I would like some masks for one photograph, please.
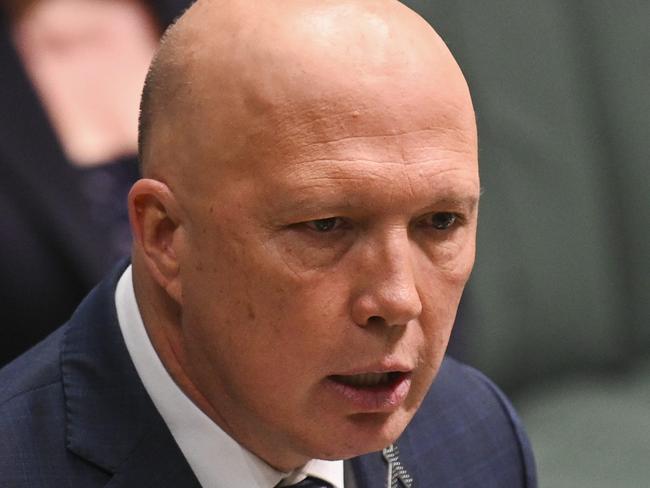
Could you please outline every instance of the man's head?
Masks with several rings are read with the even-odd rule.
[[[155,61],[144,97],[141,154],[144,176],[130,193],[130,212],[136,239],[133,258],[136,293],[150,337],[173,378],[214,421],[247,448],[278,469],[290,470],[311,458],[342,459],[381,448],[395,440],[415,413],[441,363],[462,290],[473,265],[479,187],[475,122],[468,90],[461,72],[442,41],[421,18],[393,0],[291,0],[260,2],[200,0],[171,28]]]

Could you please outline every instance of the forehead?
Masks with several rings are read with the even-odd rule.
[[[222,166],[214,180],[220,188],[226,187],[243,195],[248,191],[263,196],[276,209],[284,202],[293,205],[311,202],[357,205],[383,196],[387,192],[410,202],[436,198],[478,198],[479,186],[478,179],[476,130],[471,105],[430,95],[420,97],[403,97],[399,100],[374,97],[341,97],[311,104],[289,103],[261,117],[258,127],[250,127],[243,152],[235,159]],[[217,200],[221,191],[212,187]]]
[[[258,187],[257,193],[263,208],[253,209],[259,211],[285,212],[290,215],[318,218],[335,215],[371,214],[394,215],[406,213],[410,215],[430,208],[443,206],[471,213],[478,202],[479,190],[478,176],[469,165],[435,161],[407,165],[391,163],[375,163],[367,161],[345,163],[321,161],[316,164],[310,164],[291,172],[279,172],[269,179],[263,187]]]
[[[232,185],[243,195],[260,197],[247,199],[252,205],[260,205],[271,211],[285,210],[307,216],[321,212],[350,212],[356,209],[370,209],[380,212],[388,211],[417,210],[441,202],[451,202],[473,207],[478,199],[479,185],[475,139],[469,134],[456,128],[430,128],[407,131],[371,132],[378,127],[370,123],[362,132],[341,131],[338,137],[323,137],[322,131],[311,132],[296,138],[280,138],[272,150],[262,157],[252,158],[247,170],[240,172],[242,185]]]
[[[265,125],[272,129],[266,132],[267,137],[260,140],[260,147],[266,148],[268,157],[258,160],[259,166],[272,167],[274,172],[279,170],[290,171],[295,167],[318,161],[341,162],[367,161],[371,163],[409,166],[440,160],[466,161],[470,165],[476,163],[476,126],[469,98],[449,99],[425,92],[408,96],[360,93],[350,91],[341,96],[309,104],[291,104],[268,118]],[[325,165],[343,170],[351,165],[331,165]]]
[[[350,87],[321,97],[313,96],[307,99],[285,100],[251,122],[243,156],[232,163],[247,172],[290,170],[291,168],[312,161],[368,161],[376,163],[415,164],[450,158],[455,154],[462,153],[463,159],[476,164],[476,128],[472,106],[466,88],[451,87],[443,94],[436,90],[420,89],[416,86],[409,86],[409,94],[388,88],[374,93],[363,91],[363,87]]]

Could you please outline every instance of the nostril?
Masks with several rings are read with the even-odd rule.
[[[353,297],[351,305],[351,316],[356,324],[363,327],[371,325],[377,327],[400,325],[405,325],[420,315],[422,307],[417,290],[413,287],[412,292],[404,293],[396,293],[392,290],[387,290],[379,288],[365,290],[358,296]]]
[[[383,325],[386,323],[385,319],[378,315],[374,315],[372,316],[371,316],[367,319],[366,324],[368,326],[374,325],[378,326]]]

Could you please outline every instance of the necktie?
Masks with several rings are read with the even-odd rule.
[[[331,484],[323,480],[316,478],[310,476],[296,484],[291,485],[283,488],[333,488]]]

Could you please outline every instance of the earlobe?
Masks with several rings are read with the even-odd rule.
[[[129,214],[134,240],[134,255],[143,260],[150,274],[161,288],[165,289],[172,299],[180,303],[182,294],[179,277],[180,264],[179,259],[180,234],[182,230],[180,216],[180,209],[176,198],[167,185],[159,181],[150,179],[141,179],[134,184],[129,194]]]

